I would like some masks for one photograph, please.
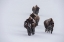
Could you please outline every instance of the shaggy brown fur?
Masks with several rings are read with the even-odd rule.
[[[37,26],[40,19],[40,17],[36,14],[32,13],[30,16],[36,21],[36,26]]]
[[[24,22],[24,26],[27,30],[29,36],[32,34],[30,33],[34,34],[35,33],[35,29],[36,25],[35,27],[36,23],[35,20],[31,17],[30,17]]]
[[[26,20],[24,23],[24,26],[27,30],[28,24],[28,22]]]
[[[49,28],[47,27],[52,27],[52,31],[53,31],[54,23],[53,19],[51,18],[49,19],[48,19],[44,21],[44,25],[46,30],[44,31],[47,32],[45,31]]]
[[[38,14],[39,13],[39,9],[41,9],[36,5],[35,7],[34,5],[32,9],[33,13]]]
[[[36,24],[36,21],[31,17],[30,17],[27,19],[26,20],[24,23],[24,27],[27,28],[28,24],[28,22],[32,24],[34,28]]]

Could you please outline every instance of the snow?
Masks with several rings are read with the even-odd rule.
[[[0,26],[0,42],[64,42],[64,31],[63,24],[64,26],[63,22],[64,20],[63,19],[63,15],[64,7],[63,9],[64,5],[63,7],[64,1],[62,0],[1,0],[0,3],[0,23],[1,21]],[[29,16],[32,12],[32,7],[36,5],[37,4],[40,8],[39,14],[40,18],[39,25],[37,26],[35,30],[36,30],[35,33],[35,35],[28,36],[27,33],[27,31],[24,27],[24,22]],[[45,33],[44,23],[43,25],[44,20],[48,19],[49,18],[53,18],[55,24],[54,25],[54,29],[52,34],[48,33]]]

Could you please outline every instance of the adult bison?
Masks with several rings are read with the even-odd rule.
[[[45,31],[45,32],[48,31],[46,32],[51,32],[51,35],[53,30],[54,24],[54,22],[52,18],[50,18],[44,21]]]
[[[36,23],[35,21],[32,17],[28,17],[30,18],[26,19],[25,23],[24,21],[24,26],[27,30],[29,36],[30,36],[32,32],[33,36],[35,33],[35,29],[36,25],[35,27]]]
[[[33,6],[32,9],[33,13],[37,14],[38,16],[39,10],[40,8],[36,5],[37,6]]]

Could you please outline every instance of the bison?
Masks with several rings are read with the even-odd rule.
[[[52,35],[54,24],[54,22],[52,18],[50,18],[44,21],[45,31],[46,33],[46,31],[49,32],[50,32],[50,30]]]
[[[33,13],[37,14],[38,16],[39,10],[40,8],[36,5],[37,6],[33,6],[32,9]]]
[[[31,36],[31,32],[34,36],[35,32],[35,29],[36,25],[35,27],[36,23],[35,21],[32,17],[28,17],[30,18],[26,19],[25,23],[24,21],[24,26],[27,30],[29,36]]]

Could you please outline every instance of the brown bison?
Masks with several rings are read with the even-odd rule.
[[[32,17],[28,17],[30,18],[26,19],[25,23],[24,21],[24,26],[27,30],[29,36],[30,36],[32,32],[33,36],[35,33],[35,29],[36,25],[35,27],[36,23],[35,21]]]
[[[38,15],[39,11],[40,8],[36,5],[35,7],[34,5],[32,9],[33,13],[34,13]]]
[[[46,31],[49,32],[51,31],[51,35],[53,30],[54,24],[54,22],[52,18],[51,18],[49,19],[48,19],[44,21],[45,31],[46,33]]]
[[[30,16],[36,21],[36,26],[38,26],[38,21],[39,23],[40,17],[36,14],[32,13]]]

